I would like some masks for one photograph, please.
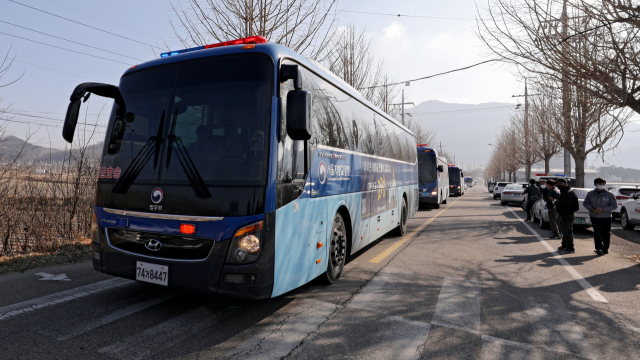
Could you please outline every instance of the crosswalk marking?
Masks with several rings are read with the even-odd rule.
[[[231,360],[240,359],[279,359],[290,354],[312,333],[317,330],[319,325],[328,320],[337,310],[338,306],[334,304],[315,300],[306,299],[301,301],[298,305],[284,311],[279,311],[259,323],[239,336],[246,336],[245,340],[235,348],[227,353],[223,358]],[[290,358],[296,358],[292,354]]]
[[[433,318],[431,323],[435,325],[450,327],[459,329],[476,334],[480,334],[481,327],[480,326],[480,291],[481,287],[479,283],[475,281],[451,277],[445,277],[443,282]]]
[[[525,303],[527,307],[526,313],[535,329],[533,337],[533,342],[550,348],[578,354],[586,354],[590,353],[587,342],[584,338],[578,325],[574,322],[559,295],[546,293],[538,293],[529,297]]]
[[[202,306],[154,326],[140,333],[135,334],[124,340],[103,348],[99,350],[100,353],[107,354],[120,359],[141,359],[152,355],[160,351],[168,348],[214,324],[222,318],[231,312],[215,313],[206,306]]]
[[[390,305],[396,303],[399,296],[390,292],[389,290],[385,289],[385,285],[390,284],[396,284],[403,282],[403,276],[409,274],[409,272],[392,268],[386,268],[372,279],[352,300],[348,305],[350,308],[358,308],[373,311],[386,313],[387,304]]]
[[[151,298],[144,301],[133,304],[120,309],[106,316],[95,318],[90,318],[82,324],[77,324],[74,326],[63,329],[57,332],[55,337],[59,340],[65,340],[82,334],[91,330],[110,323],[149,308],[180,296],[183,293],[173,293]]]
[[[135,283],[135,281],[119,278],[110,279],[90,284],[37,298],[6,306],[0,308],[0,321],[5,320],[18,315],[56,305],[111,289]]]

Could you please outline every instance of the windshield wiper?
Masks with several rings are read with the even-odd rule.
[[[170,155],[175,143],[175,153],[188,180],[196,195],[201,198],[210,198],[211,194],[208,190],[194,163],[189,155],[187,150],[180,139],[174,135],[170,135],[169,138],[168,150]],[[169,168],[169,157],[168,155],[166,167]]]
[[[153,154],[154,156],[154,170],[157,165],[161,147],[163,130],[164,125],[165,111],[163,111],[161,117],[157,135],[149,138],[143,147],[134,158],[129,165],[123,172],[121,176],[116,183],[112,191],[115,193],[123,194],[127,192],[130,187],[141,172],[150,159]]]

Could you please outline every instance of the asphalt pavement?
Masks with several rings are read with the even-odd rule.
[[[0,276],[0,359],[348,359],[640,359],[640,317],[639,296],[640,266],[632,256],[640,254],[640,231],[624,231],[615,223],[610,254],[600,257],[593,253],[592,233],[589,229],[576,231],[575,254],[559,254],[554,251],[561,243],[557,240],[546,240],[549,231],[524,221],[524,212],[516,207],[501,205],[480,185],[453,199],[439,209],[421,209],[409,223],[405,237],[387,236],[351,258],[340,281],[330,286],[313,282],[275,299],[248,301],[210,297],[107,276],[93,271],[90,262],[40,268]]]

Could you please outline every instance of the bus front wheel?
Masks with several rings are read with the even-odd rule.
[[[324,283],[331,284],[338,280],[342,273],[344,268],[346,258],[347,238],[346,228],[342,217],[338,212],[334,219],[331,232],[331,237],[329,251],[329,259],[326,272],[324,278]]]

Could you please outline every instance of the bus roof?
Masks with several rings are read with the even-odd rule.
[[[123,77],[133,72],[152,67],[190,60],[222,55],[226,55],[251,52],[252,53],[263,53],[274,59],[289,58],[296,61],[337,87],[376,112],[383,117],[409,133],[413,135],[413,132],[364,98],[361,93],[352,87],[336,75],[331,72],[316,61],[306,57],[302,56],[286,46],[272,43],[256,44],[254,48],[243,50],[243,45],[236,45],[224,46],[187,52],[160,58],[148,61],[130,68],[123,74]]]

